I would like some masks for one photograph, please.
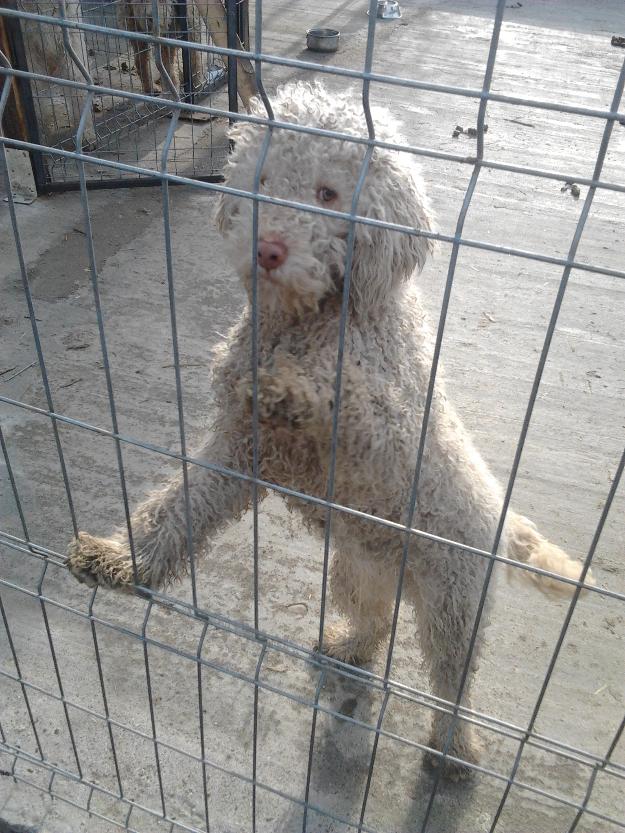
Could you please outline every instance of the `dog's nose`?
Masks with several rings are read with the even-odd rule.
[[[282,241],[274,239],[269,240],[263,239],[258,240],[257,255],[257,261],[260,266],[268,270],[274,269],[279,267],[286,261],[288,254],[288,250],[286,246]]]

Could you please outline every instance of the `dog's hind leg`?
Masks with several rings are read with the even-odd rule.
[[[432,692],[437,697],[447,701],[452,705],[439,704],[448,711],[434,711],[430,746],[469,763],[477,763],[479,756],[479,745],[471,724],[460,717],[456,719],[451,738],[450,733],[453,720],[452,710],[458,695],[470,647],[485,567],[472,556],[437,547],[436,558],[427,558],[427,570],[415,582],[415,609],[424,657],[429,668]],[[443,766],[445,776],[453,780],[461,780],[473,774],[471,768],[462,763],[431,754],[425,759],[433,767]],[[463,707],[470,707],[470,688],[480,651],[481,633],[480,627],[472,653],[461,702]]]
[[[84,532],[71,542],[68,551],[68,567],[77,579],[91,586],[100,585],[130,589],[136,584],[155,589],[182,574],[187,570],[189,543],[195,556],[204,540],[226,522],[239,515],[249,505],[250,487],[247,482],[189,462],[187,466],[187,489],[182,474],[173,479],[166,487],[150,496],[131,516],[132,551],[127,530],[120,530],[109,538],[97,538]],[[216,436],[207,441],[196,457],[241,471],[246,465],[245,455],[247,444],[245,436],[228,440],[223,436]],[[187,534],[190,520],[190,542]]]
[[[352,552],[348,549],[341,549],[334,556],[330,571],[330,585],[332,600],[344,617],[338,621],[326,624],[324,631],[322,653],[350,664],[360,665],[369,661],[377,647],[385,640],[389,633],[397,587],[397,573],[385,562],[363,552]]]

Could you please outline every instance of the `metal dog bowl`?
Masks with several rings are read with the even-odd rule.
[[[311,29],[307,31],[306,36],[307,48],[313,51],[324,52],[333,52],[337,51],[339,45],[340,31],[328,28],[319,28],[317,29]]]
[[[385,20],[400,19],[402,15],[398,0],[378,0],[377,7],[377,18]]]

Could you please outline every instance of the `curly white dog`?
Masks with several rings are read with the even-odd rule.
[[[433,338],[411,276],[423,267],[431,247],[428,238],[357,223],[351,278],[349,316],[345,347],[335,488],[335,502],[399,523],[405,522],[432,360]],[[334,405],[339,323],[349,223],[341,219],[263,202],[259,207],[258,263],[260,311],[260,478],[309,494],[324,496],[327,484]],[[426,532],[485,550],[492,549],[502,503],[502,492],[460,422],[439,378],[435,391],[422,464],[414,525]],[[327,626],[322,650],[348,663],[365,663],[389,632],[405,535],[401,531],[349,514],[335,512],[332,524],[334,555],[331,571],[332,599],[345,618]],[[484,557],[412,535],[404,592],[414,605],[434,695],[455,701],[488,562]],[[349,212],[364,153],[363,145],[275,128],[261,178],[262,192],[280,198]],[[218,410],[214,431],[196,456],[249,474],[252,464],[251,411],[251,321],[248,307],[218,352],[215,375]],[[184,573],[187,548],[184,490],[180,477],[145,502],[132,517],[137,576],[142,584],[153,588]],[[423,230],[431,229],[431,215],[419,179],[398,153],[375,149],[358,204],[358,214]],[[238,516],[250,506],[250,483],[190,465],[189,482],[194,547],[196,551],[226,522]],[[295,84],[282,87],[274,103],[277,120],[360,134],[363,114],[357,104],[315,85]],[[79,580],[113,587],[134,586],[134,572],[126,533],[121,530],[106,540],[83,533],[69,547],[69,568]],[[543,537],[529,520],[509,511],[499,553],[575,579],[581,566]],[[252,200],[221,194],[216,219],[229,247],[230,259],[251,293]],[[228,164],[228,184],[251,191],[265,127],[239,123],[231,132],[237,146]],[[450,755],[469,762],[477,760],[477,744],[466,721],[458,723],[449,750]],[[324,530],[325,509],[299,499],[287,499],[311,529]],[[450,726],[448,713],[435,713],[431,744],[441,750]],[[551,578],[521,571],[547,590],[570,587]],[[446,762],[447,775],[461,778],[469,769],[456,762]],[[379,135],[395,139],[389,118]],[[470,703],[468,685],[463,704]]]

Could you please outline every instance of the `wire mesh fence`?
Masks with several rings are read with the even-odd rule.
[[[165,101],[177,97],[189,102],[224,103],[226,94],[218,95],[227,83],[226,67],[220,56],[170,45],[162,47],[162,55],[140,36],[162,33],[172,40],[206,44],[212,43],[207,23],[211,24],[222,4],[211,3],[163,2],[158,8],[158,19],[152,16],[151,3],[118,1],[89,3],[71,2],[65,5],[66,18],[88,28],[66,30],[66,40],[82,63],[82,72],[68,54],[58,20],[58,3],[19,2],[14,9],[30,16],[6,21],[11,28],[15,67],[28,72],[22,105],[29,110],[29,140],[43,145],[71,151],[88,92],[84,88],[64,86],[62,79],[88,83],[98,90],[89,98],[89,111],[83,131],[83,150],[94,156],[158,171],[172,111]],[[172,172],[195,177],[219,177],[228,149],[223,125],[206,113],[186,111],[168,150],[168,167]],[[78,170],[70,157],[41,153],[40,160],[44,172],[38,185],[41,190],[61,189],[77,184]],[[113,178],[129,181],[128,173],[93,164],[87,171],[89,181],[111,187]],[[242,37],[240,3],[234,3],[233,25]],[[143,98],[122,95],[141,92]],[[116,36],[122,30],[129,37]]]
[[[271,830],[391,830],[382,811],[399,769],[412,773],[425,754],[450,758],[449,742],[434,750],[424,740],[432,713],[478,728],[487,740],[483,761],[465,763],[489,788],[467,799],[484,803],[477,830],[520,830],[517,796],[543,809],[543,830],[625,829],[623,735],[625,717],[604,728],[601,748],[592,740],[539,731],[538,722],[577,610],[600,600],[621,609],[625,593],[616,583],[586,580],[621,488],[625,452],[612,463],[579,581],[502,555],[499,546],[553,340],[573,275],[615,282],[625,277],[622,267],[591,262],[579,251],[596,195],[625,193],[606,160],[622,121],[625,63],[613,74],[610,107],[560,103],[493,91],[493,79],[506,12],[504,0],[493,3],[481,88],[464,88],[375,71],[377,1],[369,2],[362,70],[265,53],[262,2],[254,6],[253,40],[243,52],[206,42],[206,34],[183,38],[177,27],[119,29],[116,4],[54,4],[57,15],[43,14],[42,4],[0,9],[1,19],[50,29],[63,63],[53,80],[40,68],[15,69],[3,58],[1,111],[6,107],[13,77],[29,79],[40,114],[50,101],[57,118],[38,141],[3,137],[2,157],[19,274],[43,388],[43,402],[0,395],[7,417],[0,443],[17,522],[0,533],[3,550],[0,602],[5,641],[0,677],[10,708],[0,724],[0,758],[3,775],[84,812],[104,829],[192,831]],[[440,357],[460,257],[463,252],[496,254],[559,269],[512,453],[500,518],[491,550],[434,535],[415,524],[421,471]],[[228,567],[212,576],[218,589],[210,604],[189,533],[190,580],[175,593],[138,588],[131,605],[97,588],[79,598],[65,592],[67,560],[59,544],[36,535],[22,496],[26,487],[11,465],[10,417],[15,411],[46,422],[51,432],[68,532],[84,527],[72,445],[103,441],[112,452],[104,490],[119,492],[132,541],[131,504],[137,489],[128,476],[136,452],[176,464],[182,471],[189,528],[189,480],[197,470],[249,485],[254,500],[247,530],[253,546],[241,548],[247,561],[246,616],[230,605]],[[411,486],[401,521],[338,502],[334,492],[354,239],[358,225],[441,241],[449,258]],[[331,217],[348,223],[346,268],[341,303],[329,466],[325,494],[312,494],[261,478],[259,441],[257,264],[259,211],[264,204]],[[188,392],[180,346],[182,331],[170,184],[191,185],[197,193],[220,192],[253,204],[251,362],[253,383],[252,467],[241,471],[190,452],[187,446]],[[322,643],[333,526],[337,517],[353,517],[397,534],[403,543],[392,625],[382,667],[375,672],[321,657],[297,636],[276,627],[264,595],[260,492],[264,490],[319,509],[324,514],[324,542],[315,577],[315,598],[285,594],[282,605],[298,605]],[[99,178],[157,177],[161,187],[163,295],[171,349],[176,433],[159,443],[129,432],[115,378],[115,345],[103,303],[88,182],[94,171]],[[8,176],[7,148],[45,154],[57,176],[79,179],[81,217],[109,427],[103,427],[102,411],[65,412],[53,382],[24,251],[25,243]],[[396,675],[402,585],[411,542],[421,539],[448,545],[488,564],[457,696],[445,699]],[[495,566],[503,565],[538,576],[547,575],[573,589],[560,620],[551,622],[547,661],[525,722],[466,706],[463,694]],[[535,251],[465,235],[468,213],[487,171],[581,186],[587,189],[566,253]],[[377,147],[469,167],[470,174],[454,230],[448,233],[423,230],[361,214],[358,200]],[[261,188],[261,175],[274,135],[284,131],[361,145],[364,160],[349,212],[268,195]],[[488,157],[486,112],[498,105],[567,115],[601,124],[591,171],[553,170]],[[477,104],[476,150],[473,155],[379,139],[371,109],[371,86],[473,99]],[[270,68],[329,76],[360,85],[365,131],[359,136],[278,119],[262,79]],[[194,179],[197,169],[181,151],[180,120],[186,114],[267,126],[251,190]],[[200,96],[207,69],[230,55],[251,60],[266,114],[239,113]],[[418,813],[404,823],[409,830],[462,829],[462,820],[450,820],[441,766],[427,782],[419,782]],[[199,65],[166,102],[153,96],[154,68],[139,70],[148,50],[156,50],[162,72],[166,47],[182,65],[181,51],[196,53]],[[154,147],[122,153],[129,130],[146,121]],[[38,649],[35,660],[22,635],[24,616],[37,621]],[[545,771],[574,771],[574,790],[544,778]],[[142,14],[162,22],[165,3],[142,4]],[[141,670],[130,691],[122,679],[130,667]],[[57,125],[59,100],[67,123]]]

